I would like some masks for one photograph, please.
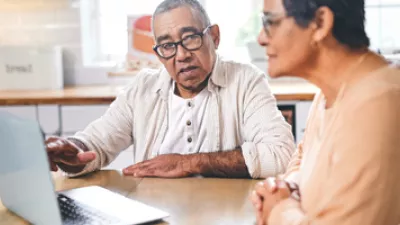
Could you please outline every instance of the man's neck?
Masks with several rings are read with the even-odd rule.
[[[186,88],[182,86],[175,82],[174,94],[184,99],[189,99],[193,98],[199,94],[203,89],[207,87],[209,79],[209,77],[207,77],[197,88],[193,89]]]

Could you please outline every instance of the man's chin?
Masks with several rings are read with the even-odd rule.
[[[195,84],[181,84],[180,86],[184,89],[190,91],[195,91],[200,89],[201,84],[197,83]]]
[[[206,81],[200,82],[202,81],[196,81],[192,80],[194,81],[189,81],[178,83],[177,85],[184,89],[188,91],[197,92],[201,91],[202,90],[207,86],[207,82]]]

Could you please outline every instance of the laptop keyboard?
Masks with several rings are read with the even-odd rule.
[[[80,203],[62,194],[58,194],[58,201],[60,208],[63,224],[64,225],[104,225],[119,224],[121,221],[89,206]]]

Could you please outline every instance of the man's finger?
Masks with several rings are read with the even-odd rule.
[[[49,161],[51,171],[56,172],[58,171],[58,168],[56,164],[50,160]]]
[[[84,152],[81,148],[71,141],[62,138],[50,137],[46,142],[46,146],[47,152],[52,153],[71,155],[75,155],[79,153],[80,152]]]
[[[122,171],[124,175],[135,175],[133,174],[139,167],[139,165],[137,164],[133,165],[132,165],[123,169],[123,171]]]
[[[48,137],[45,141],[45,145],[46,144],[57,141],[60,137],[52,136]]]
[[[142,168],[144,169],[140,169],[136,171],[133,175],[135,177],[141,178],[146,177],[163,177],[158,175],[155,172],[155,170],[147,168]]]
[[[123,173],[127,175],[134,175],[133,173],[138,171],[138,170],[143,168],[141,167],[146,167],[152,164],[154,162],[151,160],[146,160],[148,161],[144,161],[130,166],[125,168],[124,170],[123,168]]]
[[[148,163],[148,161],[143,161],[138,163],[137,163],[126,168],[128,170],[135,170]]]
[[[65,149],[65,146],[63,145],[59,145],[61,144],[56,141],[51,142],[47,143],[46,144],[46,150],[51,153],[55,153],[59,151],[61,151]]]
[[[141,170],[142,167],[145,167],[144,163],[142,161],[141,163],[133,165],[124,169],[123,170],[124,175],[135,176],[137,176],[137,172]]]
[[[68,141],[60,139],[57,140],[52,142],[47,143],[46,145],[46,149],[48,153],[61,154],[71,155],[75,155],[80,152],[79,151],[77,147],[73,145]]]
[[[80,153],[78,154],[77,157],[82,164],[86,164],[91,162],[96,159],[96,153],[94,152],[92,152],[88,151],[90,152],[86,152]]]
[[[74,157],[59,157],[55,156],[53,159],[53,161],[57,163],[58,162],[67,165],[72,166],[76,166],[85,165],[90,162],[91,162],[96,159],[96,154],[93,152],[83,152],[85,153],[80,153],[78,154]]]

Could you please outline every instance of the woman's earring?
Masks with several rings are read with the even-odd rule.
[[[310,44],[312,49],[317,49],[318,47],[318,42],[316,41],[312,41]]]
[[[312,41],[310,44],[311,48],[314,50],[318,50],[320,47],[320,42],[318,41]]]

